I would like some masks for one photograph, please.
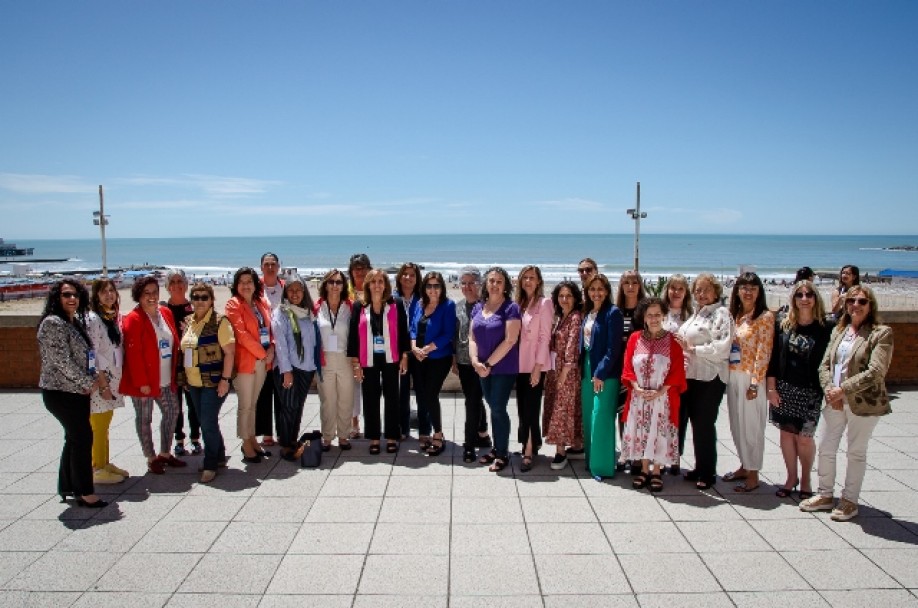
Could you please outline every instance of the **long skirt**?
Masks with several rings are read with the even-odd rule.
[[[591,366],[587,355],[585,361],[581,389],[584,429],[584,444],[587,469],[596,477],[614,477],[616,466],[616,413],[620,381],[616,379],[607,379],[601,392],[597,394],[593,391]]]
[[[669,466],[679,461],[678,444],[678,427],[670,421],[670,407],[668,393],[655,399],[647,400],[633,395],[624,429],[622,441],[622,459],[635,461],[646,460],[658,465]]]

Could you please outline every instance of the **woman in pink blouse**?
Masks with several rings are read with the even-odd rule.
[[[764,286],[761,280],[755,273],[746,272],[737,279],[732,292],[729,309],[735,324],[735,338],[729,358],[730,376],[727,387],[728,412],[731,432],[740,461],[740,468],[723,476],[724,481],[741,481],[733,488],[737,492],[750,492],[759,488],[759,472],[762,468],[768,407],[764,384],[772,350],[774,327],[774,315],[767,310]]]
[[[516,384],[516,390],[519,419],[518,441],[523,445],[521,472],[526,472],[532,469],[533,456],[541,446],[540,412],[544,383],[544,371],[550,368],[549,350],[554,316],[551,299],[544,297],[542,276],[539,267],[529,265],[523,268],[518,276],[517,294],[516,299],[522,317],[519,348],[519,366]]]

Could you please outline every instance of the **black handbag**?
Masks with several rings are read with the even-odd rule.
[[[304,447],[300,460],[301,466],[305,468],[315,468],[321,466],[322,452],[322,433],[318,430],[304,433],[299,439],[299,444]]]

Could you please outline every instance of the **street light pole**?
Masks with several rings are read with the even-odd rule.
[[[639,271],[639,248],[640,226],[640,220],[647,217],[647,212],[642,213],[640,210],[640,182],[637,182],[636,189],[636,207],[632,209],[628,209],[626,212],[635,222],[634,253],[634,270]]]
[[[104,213],[104,205],[103,186],[99,184],[99,211],[93,213],[94,220],[93,221],[94,225],[100,226],[100,230],[102,247],[102,276],[107,278],[107,256],[106,245],[105,226],[108,225],[108,217]]]

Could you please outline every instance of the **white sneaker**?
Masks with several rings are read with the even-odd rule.
[[[553,470],[560,470],[564,469],[567,463],[567,456],[560,454],[556,454],[550,464],[550,468]]]
[[[836,507],[832,510],[830,518],[835,521],[847,521],[854,518],[858,515],[858,505],[846,499],[841,499]]]
[[[125,470],[118,467],[112,463],[109,463],[105,465],[104,469],[112,473],[119,475],[126,478],[130,476],[129,472]]]
[[[834,497],[817,495],[803,501],[799,505],[799,509],[806,512],[829,511],[833,509],[834,505]]]
[[[119,474],[113,473],[105,469],[99,469],[94,471],[93,476],[93,483],[100,485],[111,485],[123,482],[125,478]]]

